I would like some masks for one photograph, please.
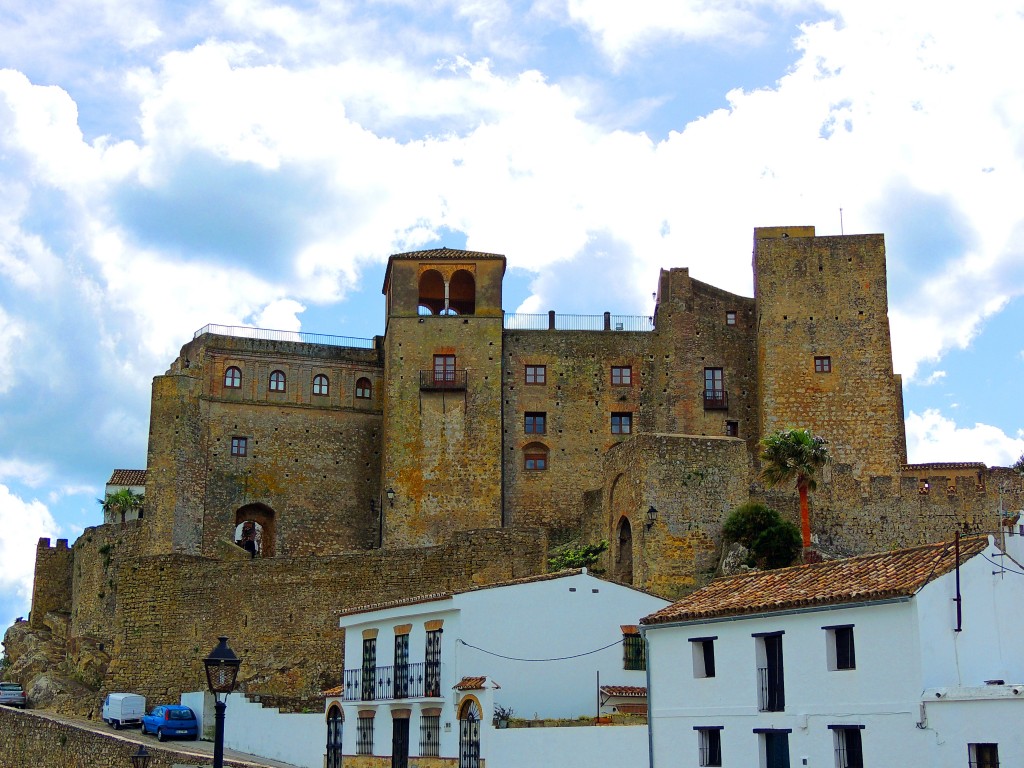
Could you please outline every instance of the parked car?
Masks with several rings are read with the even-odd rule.
[[[163,741],[170,738],[188,738],[194,740],[198,738],[198,723],[195,714],[189,707],[177,705],[163,705],[156,707],[148,714],[142,718],[142,732],[156,735],[158,740]]]
[[[117,730],[126,725],[139,725],[145,712],[146,703],[143,695],[127,693],[109,693],[104,700],[102,708],[102,718],[104,722],[110,724]]]
[[[26,706],[27,700],[23,689],[20,684],[11,682],[2,682],[0,685],[0,704],[23,708]]]

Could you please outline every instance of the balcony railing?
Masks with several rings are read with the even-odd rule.
[[[468,370],[420,370],[420,390],[466,390],[468,383]]]
[[[703,393],[705,410],[728,410],[728,394],[726,390],[710,389],[705,389]]]
[[[558,314],[552,311],[545,314],[508,313],[504,317],[504,329],[509,330],[549,330],[572,331],[614,331],[649,332],[654,330],[654,317],[650,316],[615,315],[609,312],[599,315]]]
[[[375,340],[362,338],[330,335],[297,331],[288,331],[265,329],[243,326],[231,326],[212,324],[208,324],[194,333],[194,339],[207,333],[217,335],[264,340],[297,342],[329,346],[336,346],[366,349],[373,349],[375,345]]]
[[[440,677],[440,664],[423,662],[396,666],[377,666],[370,675],[367,669],[365,676],[362,668],[345,670],[343,701],[382,701],[415,698],[441,698]]]
[[[769,667],[758,667],[758,707],[761,712],[779,712],[784,711],[784,696],[783,689],[780,683],[781,670],[772,670],[773,674],[769,674]]]

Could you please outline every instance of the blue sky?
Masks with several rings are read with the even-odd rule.
[[[895,369],[903,375],[911,461],[980,461],[1004,466],[1024,453],[1024,339],[1024,84],[1024,4],[994,0],[972,9],[968,25],[960,8],[946,4],[865,0],[633,0],[341,0],[327,1],[0,0],[0,563],[0,623],[27,612],[35,541],[41,536],[73,538],[102,519],[96,501],[111,470],[145,465],[150,384],[198,328],[214,322],[367,337],[383,331],[382,269],[389,253],[444,244],[507,254],[506,310],[648,314],[659,268],[686,265],[695,277],[747,296],[751,294],[750,251],[754,226],[810,224],[826,235],[844,232],[886,234]]]

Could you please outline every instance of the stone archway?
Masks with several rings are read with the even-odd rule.
[[[275,553],[276,537],[275,514],[272,508],[262,504],[251,504],[239,508],[235,514],[235,522],[234,541],[254,557],[273,557]]]

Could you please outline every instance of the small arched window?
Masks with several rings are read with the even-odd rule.
[[[355,394],[356,398],[369,399],[372,397],[372,385],[369,379],[361,376],[356,383]]]
[[[226,369],[225,375],[224,386],[227,388],[240,388],[242,378],[240,368],[233,366]]]
[[[279,370],[275,370],[270,374],[269,387],[271,392],[284,392],[286,388],[286,378],[284,372]]]
[[[327,375],[319,374],[314,376],[312,384],[312,391],[314,395],[318,395],[325,396],[329,394],[329,381]]]
[[[548,449],[546,445],[537,442],[527,444],[523,449],[524,457],[524,469],[531,471],[539,471],[548,469]]]

